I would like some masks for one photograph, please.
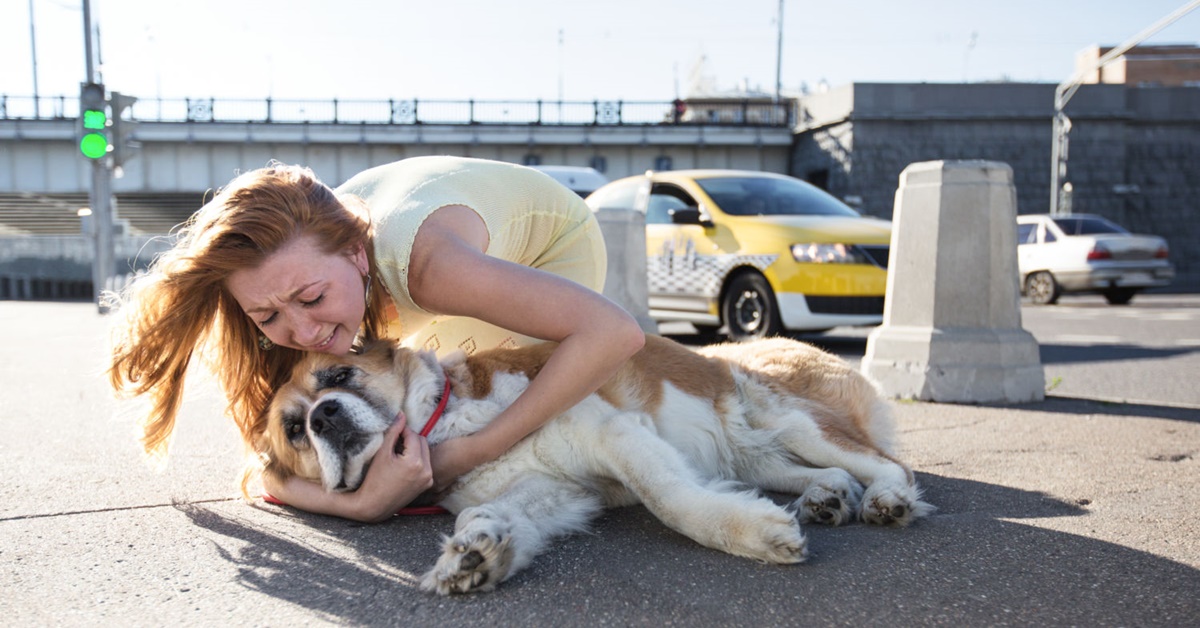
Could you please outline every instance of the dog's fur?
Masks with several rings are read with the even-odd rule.
[[[802,563],[808,551],[798,522],[840,524],[859,516],[868,523],[903,526],[933,509],[921,500],[911,471],[894,457],[891,413],[871,383],[840,359],[803,343],[781,338],[693,350],[651,335],[643,349],[600,389],[498,458],[462,476],[440,503],[458,516],[454,535],[445,541],[442,556],[422,580],[422,588],[442,594],[489,590],[530,563],[552,537],[583,530],[602,508],[641,503],[670,527],[708,547],[770,563]],[[427,439],[432,444],[479,430],[521,394],[555,348],[553,344],[451,357],[439,363],[434,354],[409,351],[390,342],[376,342],[356,356],[311,355],[298,365],[291,381],[277,392],[259,448],[267,462],[265,472],[282,479],[293,475],[319,481],[330,491],[355,490],[397,412],[403,410],[413,430],[420,430],[438,402],[447,376],[452,386],[446,411]],[[800,496],[784,508],[749,488]]]

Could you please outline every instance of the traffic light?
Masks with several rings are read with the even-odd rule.
[[[82,83],[80,95],[80,120],[81,126],[79,144],[80,152],[86,157],[92,159],[101,159],[108,154],[109,149],[107,105],[104,85],[95,83]]]
[[[119,168],[134,155],[140,145],[133,137],[138,123],[133,119],[123,119],[123,113],[137,102],[137,98],[113,91],[110,96],[109,101],[111,108],[111,149],[114,167]]]

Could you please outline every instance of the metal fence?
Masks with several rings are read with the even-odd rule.
[[[231,99],[200,98],[164,99],[138,99],[132,108],[131,119],[146,122],[220,122],[415,125],[513,125],[638,126],[671,124],[694,125],[788,127],[794,124],[794,103],[732,98],[663,102],[655,101],[594,100],[590,101],[442,100],[397,99],[381,100],[339,100]],[[0,95],[0,120],[76,119],[79,109],[78,97],[38,97]]]

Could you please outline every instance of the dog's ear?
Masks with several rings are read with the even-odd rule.
[[[377,355],[382,357],[391,362],[395,356],[395,351],[398,346],[398,341],[392,339],[385,338],[366,341],[358,352],[361,355]]]

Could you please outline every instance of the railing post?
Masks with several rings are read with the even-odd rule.
[[[537,105],[537,113],[536,124],[540,126],[543,122],[542,117],[542,112],[543,102],[540,98],[536,101]]]
[[[413,101],[413,124],[421,124],[421,121],[419,115],[418,105],[419,99],[415,98],[414,97]]]
[[[266,106],[267,104],[266,113],[266,123],[272,123],[273,113],[272,111],[273,101],[272,97],[268,96],[266,99]]]
[[[594,99],[593,103],[593,107],[594,111],[593,114],[593,120],[592,125],[596,127],[599,123],[600,112],[599,101],[598,99]]]
[[[618,126],[623,125],[623,99],[619,99],[617,102],[617,122]]]
[[[475,124],[474,111],[474,98],[468,100],[469,107],[468,124],[473,125]]]
[[[388,98],[389,110],[389,124],[395,125],[395,108],[394,99]]]
[[[338,99],[334,97],[333,101],[333,124],[337,124],[339,120],[338,111]]]

